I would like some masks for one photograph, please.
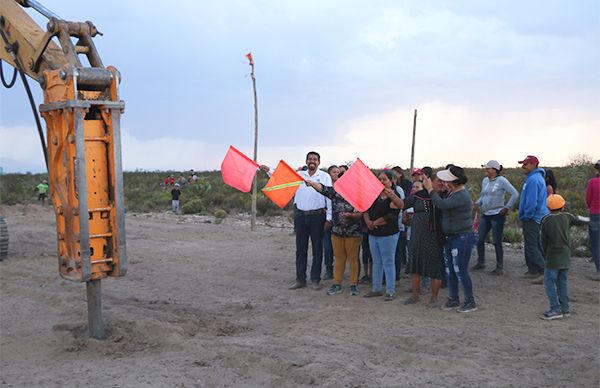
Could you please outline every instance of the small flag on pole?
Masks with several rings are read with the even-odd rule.
[[[232,146],[230,146],[224,159],[221,166],[221,170],[223,182],[243,192],[249,192],[251,188],[254,177],[259,166],[257,163]]]
[[[356,209],[361,212],[368,210],[385,187],[364,163],[358,158],[355,163],[334,184],[334,189]]]
[[[250,51],[246,56],[249,61],[250,66],[251,65],[254,65],[252,54]]]
[[[263,193],[282,209],[286,206],[295,194],[300,185],[304,182],[303,178],[298,174],[285,162],[281,160],[264,188],[262,189]]]

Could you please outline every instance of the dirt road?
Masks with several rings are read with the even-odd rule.
[[[480,311],[466,315],[429,308],[424,303],[404,307],[404,294],[392,303],[349,296],[346,286],[342,295],[327,296],[324,290],[286,290],[294,278],[294,245],[288,221],[273,221],[252,234],[244,222],[229,219],[220,225],[204,223],[206,218],[188,216],[182,218],[167,214],[127,216],[127,246],[130,263],[127,277],[102,281],[104,313],[110,336],[104,341],[87,340],[85,286],[60,279],[57,270],[54,217],[50,207],[28,206],[1,207],[12,236],[8,260],[0,263],[0,359],[2,387],[64,387],[92,385],[98,387],[320,386],[333,387],[460,386],[570,386],[598,387],[600,379],[600,284],[586,279],[584,275],[594,267],[585,258],[574,258],[570,281],[573,316],[548,323],[537,318],[547,305],[543,287],[530,284],[519,276],[525,269],[521,250],[507,249],[507,275],[498,278],[479,272],[472,275]],[[402,279],[400,289],[405,289],[408,279]]]

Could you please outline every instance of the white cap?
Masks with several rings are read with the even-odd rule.
[[[447,170],[443,170],[436,173],[437,177],[443,181],[450,182],[452,182],[460,178],[451,173],[450,169],[445,169]]]
[[[501,166],[499,162],[495,160],[491,160],[486,163],[487,164],[482,165],[483,168],[492,168],[498,170],[502,169],[501,168]]]

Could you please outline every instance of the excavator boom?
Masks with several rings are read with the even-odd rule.
[[[125,244],[124,207],[120,139],[120,118],[125,106],[119,97],[120,73],[113,67],[104,67],[92,38],[100,33],[91,22],[72,22],[61,19],[33,0],[0,0],[0,31],[1,39],[0,58],[39,83],[43,91],[44,102],[39,109],[47,125],[46,136],[50,192],[56,215],[59,274],[64,278],[82,282],[98,280],[108,276],[123,276],[127,267]],[[32,6],[49,18],[46,32],[42,30],[22,7]],[[83,54],[91,66],[84,66],[80,60]]]

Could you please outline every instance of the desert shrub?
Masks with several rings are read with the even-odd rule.
[[[216,218],[218,218],[222,219],[227,218],[228,214],[224,209],[218,209],[214,211],[213,214]]]
[[[142,212],[147,212],[162,211],[170,208],[171,198],[170,193],[163,191],[148,191],[138,188],[129,191],[125,198],[125,206],[127,211]]]
[[[228,214],[224,209],[218,209],[214,211],[213,214],[215,217],[215,223],[218,224],[222,223],[225,218],[227,218]]]
[[[195,198],[186,202],[182,205],[181,210],[183,214],[196,214],[200,213],[204,210],[204,206],[202,200],[199,198]]]
[[[516,227],[505,227],[504,232],[504,237],[503,241],[508,243],[521,245],[523,242],[523,238],[522,231],[520,228]]]
[[[249,212],[251,207],[251,194],[240,192],[224,184],[219,171],[206,171],[198,174],[199,178],[193,185],[185,185],[181,187],[182,212],[186,206],[191,213],[204,212],[211,213],[218,208],[229,212],[234,211]],[[174,171],[134,171],[124,173],[124,190],[126,210],[143,212],[154,211],[164,211],[170,209],[170,188],[164,186],[163,181],[166,176],[173,173],[177,178],[181,173]],[[569,211],[575,214],[586,215],[585,192],[588,179],[593,176],[593,167],[585,161],[575,160],[568,167],[551,167],[555,174],[558,185],[558,192],[565,197]],[[0,204],[28,203],[36,201],[36,195],[33,189],[42,179],[47,177],[43,174],[5,174],[0,177]],[[258,173],[258,181],[257,214],[265,216],[288,215],[294,206],[290,203],[283,211],[260,192],[260,188],[264,187],[268,179],[264,174]],[[481,168],[465,168],[469,181],[468,188],[473,200],[478,199],[484,174]],[[520,192],[525,176],[521,168],[509,168],[503,171],[503,174]],[[511,211],[507,217],[506,227],[519,228],[517,211]]]
[[[44,179],[48,179],[47,174],[35,174],[27,173],[25,174],[8,174],[0,175],[0,204],[11,205],[19,203],[27,203],[37,201],[37,193],[34,188],[38,184]]]

